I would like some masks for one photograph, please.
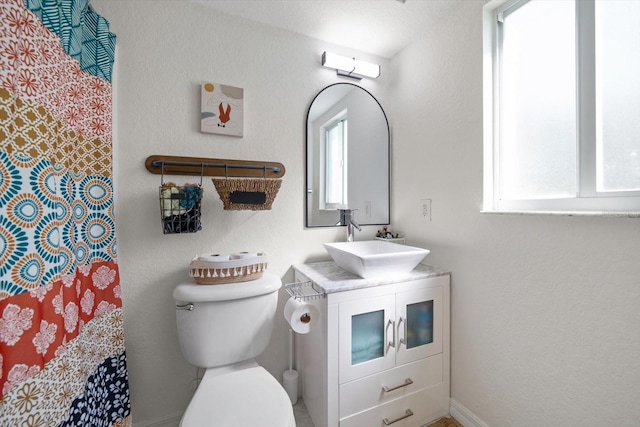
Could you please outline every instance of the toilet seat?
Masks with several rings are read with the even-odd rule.
[[[291,402],[286,392],[274,377],[263,368],[259,366],[253,367],[219,375],[205,375],[190,403],[180,423],[180,427],[291,427],[296,427]]]

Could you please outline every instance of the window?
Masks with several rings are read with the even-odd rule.
[[[640,1],[632,0],[609,1],[603,0],[518,0],[514,1],[492,0],[484,8],[484,109],[485,113],[484,210],[504,212],[582,212],[596,213],[619,212],[640,216],[640,25]]]
[[[347,203],[347,163],[346,159],[347,155],[347,121],[346,116],[328,125],[324,128],[325,136],[325,146],[324,155],[325,159],[324,184],[324,209],[336,209],[344,207]]]

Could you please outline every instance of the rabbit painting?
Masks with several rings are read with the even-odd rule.
[[[205,133],[211,133],[243,137],[243,89],[231,86],[214,83],[203,83],[201,89],[201,131]]]
[[[223,103],[219,103],[219,121],[218,126],[226,127],[225,126],[225,124],[230,121],[231,105],[229,104],[228,103],[226,109],[223,108]]]

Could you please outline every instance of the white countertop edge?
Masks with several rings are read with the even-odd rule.
[[[334,261],[317,262],[293,265],[293,268],[303,274],[317,285],[320,286],[325,293],[331,293],[347,291],[382,285],[397,283],[410,280],[415,280],[451,274],[448,271],[432,266],[424,264],[420,264],[413,270],[406,275],[383,280],[373,279],[363,279],[344,270],[337,266]]]

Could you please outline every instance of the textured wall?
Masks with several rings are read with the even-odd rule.
[[[640,223],[633,219],[585,217],[509,216],[479,214],[482,198],[482,90],[481,1],[468,0],[459,11],[432,28],[425,28],[425,37],[392,60],[392,79],[370,80],[361,83],[381,99],[392,124],[392,225],[408,234],[408,243],[430,248],[429,262],[452,270],[452,397],[491,426],[587,425],[635,425],[640,417],[640,364],[636,355],[640,353]],[[138,427],[180,414],[189,400],[194,371],[181,357],[177,342],[171,292],[176,283],[185,278],[185,267],[193,254],[209,251],[265,250],[271,256],[271,271],[291,281],[290,264],[325,257],[321,242],[344,239],[344,229],[303,230],[303,152],[305,112],[315,93],[336,80],[335,74],[318,66],[321,52],[328,47],[319,42],[218,14],[187,2],[94,0],[96,10],[110,20],[118,39],[117,104],[117,223],[134,420]],[[145,172],[143,161],[150,153],[282,161],[288,171],[272,212],[225,212],[211,183],[205,187],[204,231],[190,236],[162,236],[156,194],[159,177]],[[198,84],[206,79],[245,88],[245,138],[238,139],[198,133]],[[272,344],[260,361],[277,377],[286,369],[287,325],[279,318]],[[433,198],[433,222],[422,220],[420,198]]]
[[[393,221],[408,230],[408,243],[430,248],[429,262],[452,269],[452,396],[490,426],[528,426],[559,425],[582,426],[638,425],[640,410],[640,309],[640,221],[632,218],[494,215],[481,214],[482,188],[482,0],[465,2],[458,12],[426,31],[425,37],[393,59],[397,74],[390,96],[394,121],[392,179]],[[433,199],[433,222],[426,222],[420,217],[419,198]]]
[[[320,66],[321,53],[326,49],[345,54],[355,54],[301,36],[216,13],[203,6],[183,1],[121,1],[100,0],[92,2],[97,11],[109,20],[117,37],[116,156],[118,251],[124,302],[126,345],[128,355],[135,426],[174,425],[190,399],[195,370],[182,359],[176,334],[172,289],[182,280],[188,280],[185,269],[193,255],[212,252],[265,251],[270,257],[270,270],[287,281],[293,281],[290,264],[328,258],[321,243],[345,239],[345,230],[338,228],[304,230],[303,223],[304,171],[303,154],[306,112],[315,94],[327,85],[340,81],[334,72]],[[144,167],[144,159],[153,154],[275,161],[283,162],[287,170],[282,186],[271,211],[225,211],[211,182],[204,181],[203,232],[187,235],[162,235],[157,192],[161,176],[149,174]],[[204,81],[213,81],[245,88],[245,137],[239,138],[199,133],[200,84]],[[259,360],[278,380],[288,367],[288,327],[281,312],[287,294],[282,292],[272,344]],[[384,89],[385,77],[375,81],[367,80],[361,83],[385,104]],[[376,230],[371,226],[357,236],[374,236]],[[384,64],[379,58],[357,55]]]

